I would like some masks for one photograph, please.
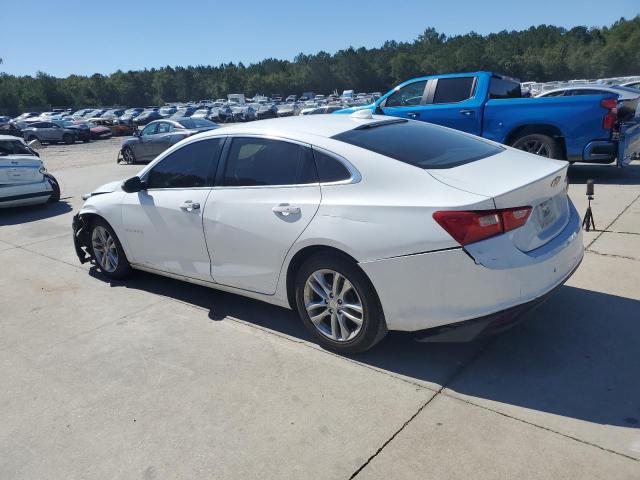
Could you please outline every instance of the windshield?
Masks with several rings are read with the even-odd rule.
[[[423,122],[394,119],[364,124],[357,128],[336,135],[331,138],[369,150],[417,167],[427,169],[435,169],[450,168],[479,160],[499,153],[504,150],[485,141],[456,131],[450,130]]]
[[[0,140],[0,156],[15,155],[34,155],[28,148],[25,144],[18,140]]]
[[[216,124],[208,120],[200,118],[186,118],[188,119],[183,119],[178,122],[185,128],[202,128],[215,126]]]

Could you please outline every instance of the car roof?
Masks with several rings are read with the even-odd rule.
[[[359,126],[384,120],[389,120],[388,116],[373,115],[369,118],[360,118],[345,114],[330,114],[326,115],[298,116],[261,120],[247,123],[227,125],[203,135],[216,135],[227,134],[231,135],[240,134],[248,134],[269,135],[295,138],[301,135],[305,136],[309,135],[319,137],[329,138],[346,131],[351,130]]]

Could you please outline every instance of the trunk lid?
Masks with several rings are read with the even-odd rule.
[[[528,252],[547,243],[561,232],[569,220],[570,212],[566,188],[568,163],[537,156],[508,148],[502,153],[450,169],[426,170],[436,179],[454,188],[492,198],[497,209],[531,206],[532,211],[525,225],[514,231],[513,240],[516,247],[523,252]]]
[[[33,183],[42,181],[43,175],[40,170],[42,163],[40,159],[32,156],[16,155],[9,155],[7,156],[0,156],[0,185],[13,185],[25,183]]]

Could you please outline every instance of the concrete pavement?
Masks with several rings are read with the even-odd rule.
[[[621,172],[608,166],[573,166],[570,193],[581,213],[586,207],[583,182],[593,177],[597,184],[593,207],[597,227],[605,230],[584,235],[588,250],[582,265],[566,286],[515,329],[487,341],[456,345],[419,344],[402,334],[393,334],[364,356],[342,357],[326,352],[314,344],[292,312],[236,296],[143,273],[124,283],[110,282],[76,259],[70,236],[71,215],[82,203],[80,195],[103,183],[135,174],[139,167],[115,165],[116,140],[85,145],[49,147],[41,155],[61,183],[63,202],[57,205],[0,212],[0,456],[0,479],[306,478],[325,479],[374,478],[577,478],[640,479],[640,250],[640,164]]]

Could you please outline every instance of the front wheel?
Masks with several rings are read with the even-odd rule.
[[[549,158],[558,159],[562,158],[562,150],[557,140],[549,136],[540,134],[529,134],[516,139],[512,145],[515,148],[531,153]]]
[[[387,332],[386,324],[380,303],[372,284],[361,269],[351,259],[333,254],[319,254],[313,256],[304,263],[297,274],[295,287],[297,309],[306,327],[316,338],[323,347],[339,353],[359,353],[367,350],[383,339]]]
[[[120,242],[111,227],[103,219],[96,219],[92,225],[90,237],[91,239],[91,251],[96,264],[103,274],[110,278],[119,279],[126,277],[130,273],[131,268]]]
[[[130,147],[124,147],[122,150],[122,157],[126,164],[132,164],[136,163],[136,160],[135,155],[133,151]]]

